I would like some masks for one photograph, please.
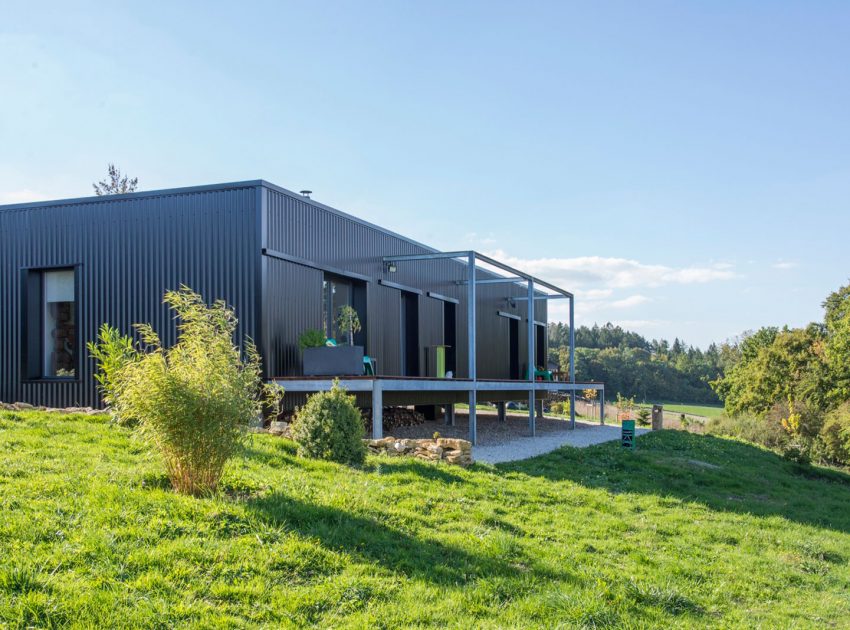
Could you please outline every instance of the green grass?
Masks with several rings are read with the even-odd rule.
[[[665,411],[670,412],[683,413],[702,416],[709,418],[713,418],[718,417],[724,414],[724,409],[722,405],[700,405],[690,404],[668,403],[664,403],[663,407]]]
[[[0,414],[0,627],[235,626],[399,627],[403,626],[494,627],[847,627],[850,614],[850,475],[796,466],[763,449],[734,441],[667,430],[640,437],[634,454],[609,444],[582,450],[565,449],[543,457],[498,467],[477,465],[468,471],[414,460],[370,458],[363,470],[297,459],[291,442],[265,435],[254,436],[228,470],[221,493],[200,500],[172,493],[156,456],[128,430],[89,417],[7,412]]]

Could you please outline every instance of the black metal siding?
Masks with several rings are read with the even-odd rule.
[[[220,297],[236,308],[240,335],[257,336],[257,274],[259,255],[256,225],[256,184],[232,188],[205,187],[195,192],[166,191],[161,194],[124,195],[0,209],[0,299],[0,400],[55,406],[97,405],[98,397],[92,375],[93,363],[83,345],[95,338],[100,325],[105,321],[128,333],[135,322],[150,322],[168,344],[174,342],[175,325],[162,300],[163,291],[185,283],[211,301]],[[72,381],[22,381],[21,269],[60,266],[78,265],[78,352],[81,356],[79,377]]]
[[[382,256],[432,252],[429,248],[260,181],[2,207],[0,210],[0,400],[59,406],[98,404],[98,397],[84,343],[94,339],[101,323],[108,322],[127,332],[135,322],[151,322],[169,345],[175,338],[174,322],[161,302],[163,291],[185,283],[211,301],[220,297],[234,307],[240,320],[239,335],[249,335],[258,342],[268,377],[301,374],[298,337],[306,328],[320,327],[322,270],[261,254],[264,248],[370,278],[367,284],[366,352],[377,359],[379,374],[401,375],[399,343],[400,290],[379,284],[380,279],[422,290],[419,300],[420,342],[420,373],[426,374],[425,347],[442,342],[442,301],[427,296],[428,290],[457,299],[457,377],[467,376],[466,287],[455,283],[466,278],[466,264],[447,260],[400,263],[396,274],[384,271]],[[23,381],[21,372],[22,332],[22,269],[78,265],[80,375],[75,381]],[[508,378],[508,321],[496,314],[500,310],[525,315],[523,301],[511,308],[505,297],[526,295],[521,285],[479,285],[477,311],[479,378]],[[527,357],[525,327],[520,327],[520,363]],[[545,303],[538,301],[536,320],[545,321]]]
[[[401,375],[399,344],[400,290],[377,283],[379,279],[420,290],[420,374],[426,374],[425,347],[442,342],[442,301],[426,296],[429,291],[457,299],[457,377],[467,377],[467,288],[455,282],[466,279],[467,265],[450,259],[399,263],[395,273],[385,272],[382,256],[434,252],[426,247],[362,222],[288,191],[267,187],[264,205],[267,213],[264,247],[291,257],[368,277],[367,353],[378,360],[378,374]],[[296,347],[298,334],[306,328],[319,328],[321,324],[320,296],[322,271],[305,265],[275,259],[269,266],[293,268],[290,276],[300,278],[297,289],[280,280],[268,283],[265,300],[283,304],[293,292],[304,302],[292,307],[293,322],[270,323],[268,334],[272,344],[268,376],[290,376],[300,374],[300,359]],[[523,316],[519,342],[520,361],[524,366],[527,356],[526,305],[519,301],[514,308],[506,300],[507,296],[527,296],[525,287],[509,284],[477,286],[477,370],[479,378],[509,378],[507,319],[496,315],[499,310]],[[545,301],[537,300],[534,320],[546,322]],[[492,277],[486,271],[480,270],[478,277]],[[278,348],[285,348],[285,356],[277,356]],[[285,318],[288,311],[283,310],[279,316]]]

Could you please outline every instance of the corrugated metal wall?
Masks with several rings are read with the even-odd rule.
[[[441,260],[398,263],[396,274],[385,272],[382,256],[427,253],[432,250],[284,190],[268,187],[266,191],[267,227],[264,246],[286,255],[369,277],[367,353],[377,358],[379,374],[401,375],[399,346],[400,290],[378,284],[379,279],[423,290],[420,300],[420,374],[426,374],[424,347],[443,342],[442,301],[427,296],[427,290],[460,300],[457,309],[457,377],[467,376],[466,286],[457,286],[454,281],[466,279],[466,265],[457,261]],[[527,307],[522,301],[511,307],[505,297],[526,295],[525,288],[515,285],[500,284],[478,286],[477,321],[478,344],[477,369],[479,378],[509,378],[508,320],[496,314],[501,310],[526,317]],[[310,267],[275,259],[270,265],[276,268],[291,268],[290,275],[299,277],[299,297],[310,295],[296,309],[294,322],[270,324],[267,333],[272,348],[288,347],[284,359],[275,355],[270,360],[270,376],[288,376],[300,374],[300,357],[291,350],[297,347],[297,337],[305,328],[321,328],[321,287],[322,271],[315,269],[305,272]],[[282,279],[287,275],[282,273],[274,282],[269,277],[267,301],[284,303],[290,290]],[[519,337],[520,362],[524,365],[527,355],[527,338],[524,320]],[[546,304],[537,300],[535,320],[546,321]],[[480,270],[478,278],[490,275]],[[286,318],[286,311],[281,311],[280,318]]]
[[[167,344],[173,342],[176,328],[168,310],[161,304],[163,291],[185,283],[210,301],[220,298],[237,307],[240,334],[256,336],[258,316],[257,271],[260,261],[257,224],[257,186],[233,188],[108,197],[0,210],[0,295],[2,302],[0,318],[0,401],[21,401],[52,406],[94,405],[99,402],[92,374],[93,363],[83,345],[94,338],[101,323],[108,322],[127,332],[135,322],[151,322]],[[79,297],[79,347],[81,372],[75,381],[21,381],[21,268],[79,265],[77,293]]]
[[[457,377],[467,374],[466,287],[454,283],[466,279],[466,264],[445,260],[399,263],[397,274],[385,272],[382,256],[430,252],[428,248],[264,182],[255,181],[204,187],[0,208],[0,400],[59,406],[98,404],[98,397],[84,343],[94,339],[101,323],[108,322],[127,332],[135,322],[151,322],[168,344],[174,342],[174,322],[161,302],[163,291],[185,283],[211,301],[221,297],[234,307],[240,320],[239,335],[249,335],[258,341],[269,377],[301,374],[298,337],[305,329],[321,327],[321,270],[260,254],[264,248],[367,277],[367,353],[378,360],[379,374],[400,375],[400,290],[378,284],[378,278],[419,289],[420,374],[426,374],[425,347],[442,342],[443,301],[426,296],[428,290],[457,299]],[[80,375],[75,381],[23,381],[21,373],[22,269],[78,265]],[[508,378],[508,320],[497,315],[498,310],[525,315],[526,305],[509,306],[505,296],[525,296],[523,287],[503,284],[478,286],[478,375],[482,378]],[[519,338],[521,364],[527,355],[524,321]],[[538,301],[536,319],[545,322],[545,304]]]

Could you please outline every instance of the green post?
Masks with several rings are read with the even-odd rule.
[[[436,348],[436,372],[437,378],[445,378],[446,370],[445,366],[446,364],[446,346],[438,345]]]
[[[635,449],[635,420],[622,420],[621,441],[622,448],[627,448],[633,450]]]

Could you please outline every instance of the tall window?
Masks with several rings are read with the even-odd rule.
[[[26,275],[26,311],[25,324],[26,328],[25,367],[28,378],[75,378],[77,369],[79,340],[75,300],[75,273],[73,268],[29,270]]]
[[[348,343],[348,332],[338,328],[336,322],[341,306],[353,306],[353,298],[352,283],[347,280],[326,274],[323,283],[323,328],[326,335],[340,343]]]
[[[364,282],[325,273],[323,280],[322,327],[325,334],[339,343],[345,344],[349,343],[349,331],[337,327],[337,321],[340,310],[343,306],[352,306],[357,312],[363,330],[353,336],[355,345],[365,345],[366,313],[366,287]]]

